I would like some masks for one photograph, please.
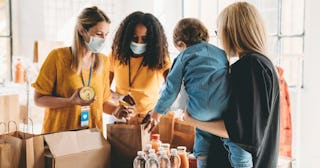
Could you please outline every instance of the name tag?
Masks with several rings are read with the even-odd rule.
[[[81,125],[79,126],[83,127],[87,127],[89,124],[89,120],[90,114],[89,116],[90,112],[90,106],[82,106],[81,108],[81,112],[80,119]]]

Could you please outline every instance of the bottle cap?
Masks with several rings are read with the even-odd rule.
[[[149,153],[155,153],[155,150],[153,149],[149,149]]]
[[[137,155],[139,156],[143,156],[144,154],[144,152],[142,151],[137,151]]]
[[[152,133],[151,138],[155,140],[159,140],[160,138],[160,134],[153,134]]]
[[[161,155],[166,155],[167,154],[165,150],[160,150],[159,153]]]
[[[149,153],[149,158],[153,157],[157,157],[155,153]]]
[[[166,148],[170,148],[170,144],[168,143],[163,143],[162,142],[161,147]]]
[[[170,153],[172,154],[170,155],[177,155],[178,154],[177,149],[173,148],[172,148]]]
[[[182,150],[186,151],[186,147],[184,146],[179,146],[178,145],[177,150]]]

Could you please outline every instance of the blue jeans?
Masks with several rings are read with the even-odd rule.
[[[201,158],[198,157],[197,160],[197,168],[206,168],[207,162],[207,158],[206,160],[207,156],[200,156]]]
[[[224,138],[221,138],[224,143],[224,144],[226,148],[229,153],[229,160],[233,168],[252,168],[253,166],[252,156],[251,153],[248,152],[243,149],[239,146],[232,142],[228,139]]]

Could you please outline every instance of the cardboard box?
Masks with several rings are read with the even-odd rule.
[[[69,131],[44,135],[45,142],[48,146],[47,151],[45,151],[45,155],[46,167],[59,168],[66,168],[64,167],[73,168],[102,168],[109,167],[110,159],[110,150],[111,152],[110,144],[106,141],[101,133],[98,129],[85,129],[87,130],[73,131]]]

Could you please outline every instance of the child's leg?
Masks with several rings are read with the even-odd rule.
[[[251,153],[248,152],[243,149],[239,146],[232,142],[228,139],[222,138],[222,142],[223,141],[225,146],[226,146],[229,153],[229,160],[232,166],[232,167],[237,168],[252,168],[253,166],[252,156]]]
[[[197,168],[206,168],[207,166],[206,167],[207,163],[207,156],[201,156],[197,157]]]

